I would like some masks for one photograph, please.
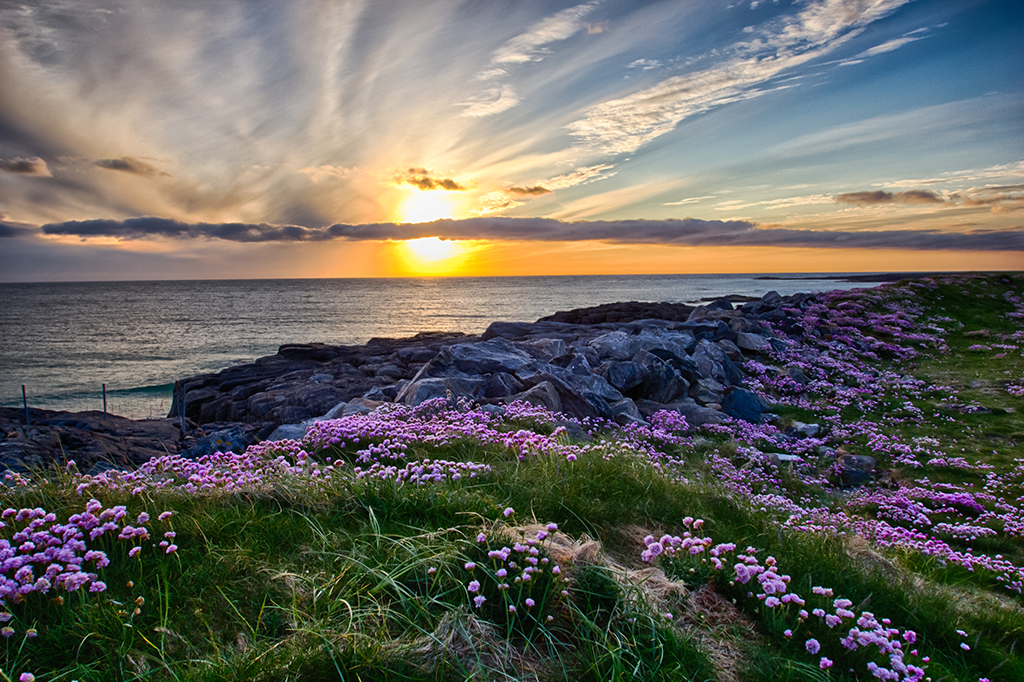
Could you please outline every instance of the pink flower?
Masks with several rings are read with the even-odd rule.
[[[35,682],[35,677],[32,673],[24,672],[19,677],[19,682]]]
[[[820,650],[820,643],[816,639],[812,638],[806,641],[805,646],[806,650],[812,655],[817,654]]]
[[[487,601],[486,597],[482,595],[477,595],[479,596],[474,597],[473,601],[476,608],[480,608],[483,604],[483,603]]]
[[[469,592],[474,593],[478,592],[480,588],[480,583],[476,579],[469,584],[467,588]]]
[[[526,606],[529,608],[534,606],[535,605],[535,601],[531,598],[527,598],[525,601]]]
[[[474,562],[470,561],[464,564],[464,568],[471,571],[475,569],[476,565]]]
[[[829,668],[833,665],[833,661],[826,657],[821,657],[819,665],[819,669],[825,669]]]
[[[510,516],[514,513],[514,509],[511,507],[507,507],[503,512],[504,517],[506,517],[506,518]]]

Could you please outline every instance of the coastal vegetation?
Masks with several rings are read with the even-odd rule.
[[[882,680],[1019,681],[1024,670],[1024,275],[945,275],[819,296],[780,345],[744,362],[747,387],[763,399],[771,412],[758,424],[735,419],[693,427],[678,413],[665,411],[624,427],[609,421],[572,418],[520,401],[499,409],[444,397],[313,424],[301,439],[259,443],[240,453],[156,457],[136,469],[84,475],[72,460],[25,475],[7,472],[0,508],[0,680],[381,680]]]

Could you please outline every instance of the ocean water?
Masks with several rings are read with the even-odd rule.
[[[759,280],[757,275],[663,275],[389,279],[244,280],[0,284],[0,406],[21,406],[23,384],[31,407],[76,411],[103,409],[103,384],[109,412],[135,418],[164,417],[170,406],[174,380],[223,368],[274,353],[284,343],[361,344],[374,337],[407,337],[421,331],[459,331],[479,334],[494,320],[531,322],[557,311],[620,301],[691,302],[731,294],[759,296],[772,289],[782,294],[873,286],[832,279],[842,275],[824,275],[812,280]]]

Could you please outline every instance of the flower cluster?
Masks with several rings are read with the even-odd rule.
[[[107,552],[89,547],[106,537],[127,548],[126,555],[129,559],[137,557],[147,543],[162,554],[172,554],[178,549],[174,542],[175,532],[169,529],[155,540],[150,516],[146,511],[130,518],[124,505],[105,508],[98,500],[91,499],[82,512],[71,515],[61,523],[56,515],[41,508],[5,509],[0,516],[0,579],[0,621],[6,623],[1,632],[6,638],[15,634],[15,629],[8,624],[15,617],[11,610],[33,593],[70,592],[81,590],[95,593],[106,591],[106,586],[97,572],[110,564],[111,560]],[[168,511],[160,514],[157,520],[163,525],[174,513]]]

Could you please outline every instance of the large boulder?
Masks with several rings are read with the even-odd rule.
[[[752,423],[757,423],[761,421],[765,406],[760,397],[746,389],[734,388],[727,391],[721,402],[722,412],[729,416]]]
[[[457,373],[465,375],[484,375],[500,372],[514,374],[537,369],[541,363],[525,351],[516,347],[505,338],[498,337],[485,341],[460,344],[442,348],[438,355],[422,367],[413,379],[414,382],[420,379],[442,377]]]
[[[612,360],[604,363],[594,370],[596,374],[606,379],[610,384],[623,393],[627,392],[643,383],[649,376],[650,370],[642,364],[631,361],[616,361]]]

